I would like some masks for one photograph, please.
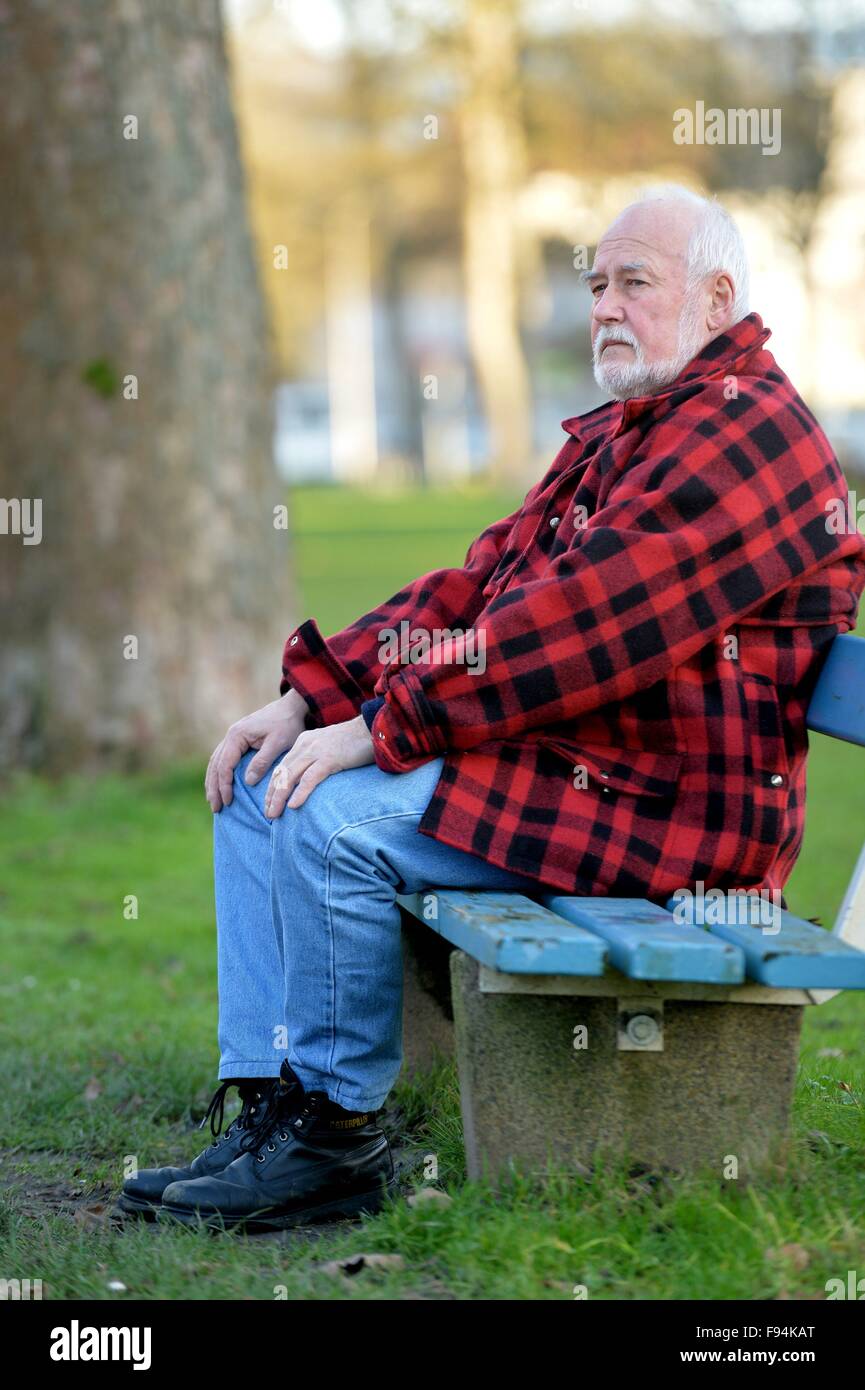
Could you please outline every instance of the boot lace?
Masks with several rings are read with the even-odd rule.
[[[314,1096],[305,1097],[300,1110],[295,1110],[296,1096],[292,1091],[278,1098],[274,1107],[267,1110],[254,1126],[250,1126],[240,1145],[241,1151],[253,1153],[258,1162],[264,1162],[266,1152],[273,1153],[276,1148],[275,1139],[286,1143],[290,1136],[288,1132],[288,1125],[300,1126],[305,1118],[316,1113],[319,1100]]]
[[[211,1100],[207,1110],[198,1127],[203,1130],[209,1120],[214,1141],[210,1147],[215,1148],[224,1140],[228,1139],[236,1129],[248,1129],[252,1124],[261,1122],[253,1119],[261,1105],[266,1115],[269,1108],[263,1090],[248,1090],[245,1086],[241,1092],[242,1106],[239,1114],[228,1127],[224,1135],[220,1135],[224,1118],[225,1099],[228,1089],[237,1083],[231,1080],[225,1080],[218,1087]]]

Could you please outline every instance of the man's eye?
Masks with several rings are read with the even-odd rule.
[[[605,285],[595,284],[591,289],[591,293],[594,297],[598,297],[599,293],[603,292],[606,287]]]
[[[630,278],[626,280],[626,284],[631,285],[644,285],[648,283],[640,279]]]

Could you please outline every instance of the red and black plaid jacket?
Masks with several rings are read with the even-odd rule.
[[[418,829],[434,838],[571,893],[666,897],[682,886],[783,888],[800,849],[804,825],[807,702],[830,642],[853,625],[865,579],[865,543],[858,533],[834,534],[826,504],[846,496],[846,483],[823,431],[763,344],[770,333],[753,313],[710,343],[669,388],[656,395],[610,403],[563,423],[569,437],[547,473],[512,515],[490,527],[470,547],[463,567],[429,573],[326,642],[312,619],[299,626],[284,645],[282,692],[293,685],[308,702],[315,726],[353,718],[374,694],[385,697],[372,726],[376,763],[397,774],[444,754],[444,771]],[[381,662],[382,629],[398,629],[404,619],[415,633],[472,628],[485,645],[485,670],[473,670],[446,639],[425,663]]]

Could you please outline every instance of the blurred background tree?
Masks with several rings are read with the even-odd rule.
[[[0,538],[0,766],[68,767],[97,757],[131,765],[198,752],[236,717],[275,695],[288,614],[286,531],[275,530],[273,508],[285,502],[272,462],[272,367],[268,328],[249,234],[218,0],[98,0],[52,7],[15,0],[0,12],[0,87],[4,112],[0,142],[6,210],[1,229],[0,386],[6,405],[0,495],[43,499],[43,543],[29,547],[12,535]]]
[[[837,290],[837,252],[826,265],[826,238],[848,242],[843,274],[861,282],[862,181],[840,173],[865,154],[865,20],[854,4],[794,0],[763,10],[738,0],[712,7],[621,2],[606,14],[570,0],[370,0],[365,6],[322,0],[313,10],[294,0],[229,0],[239,116],[251,173],[252,209],[283,366],[277,453],[285,477],[355,482],[438,481],[483,477],[527,487],[555,446],[561,418],[598,404],[587,348],[588,303],[575,274],[612,216],[647,183],[674,180],[722,196],[741,221],[753,254],[754,305],[771,325],[782,361],[825,415],[846,462],[865,460],[865,348],[858,316]],[[781,151],[768,156],[755,144],[674,143],[674,111],[703,108],[781,111]],[[278,273],[267,268],[280,241],[290,250]],[[845,348],[840,376],[833,358],[840,328]],[[858,218],[860,247],[849,245]]]
[[[469,350],[478,377],[496,475],[501,479],[521,479],[532,451],[530,381],[520,334],[520,230],[516,204],[528,170],[525,128],[520,107],[520,0],[467,0],[460,37],[461,79],[458,107],[464,170],[463,261]]]

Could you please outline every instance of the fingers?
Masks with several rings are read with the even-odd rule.
[[[287,803],[289,809],[296,809],[303,805],[313,789],[327,778],[336,769],[320,760],[311,765],[302,776],[297,783],[294,791]]]
[[[233,725],[222,744],[215,765],[215,776],[220,804],[216,809],[230,805],[233,798],[233,785],[234,771],[238,763],[248,749],[252,746],[243,732]]]
[[[285,748],[285,742],[275,734],[269,734],[264,740],[258,752],[249,762],[244,777],[245,783],[250,786],[256,785],[267,770]]]
[[[222,740],[211,755],[206,772],[204,785],[206,798],[212,810],[217,813],[221,808],[222,803],[219,794],[216,773],[216,766],[224,744],[224,740]]]
[[[296,775],[292,776],[284,761],[272,774],[265,797],[264,812],[265,816],[271,819],[276,819],[281,815],[297,781],[305,768],[301,767],[297,770]]]
[[[294,749],[274,771],[266,793],[264,811],[267,817],[274,819],[281,815],[295,788],[315,762],[315,754],[307,747],[305,752],[299,746],[299,739]]]

